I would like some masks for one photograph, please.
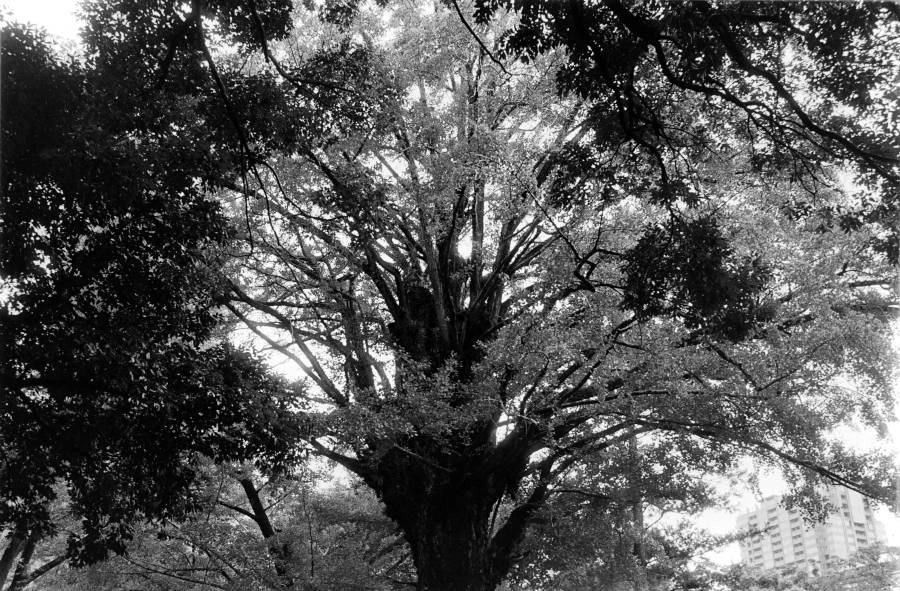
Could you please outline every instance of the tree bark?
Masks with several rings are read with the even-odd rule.
[[[383,456],[377,466],[362,471],[364,479],[378,493],[386,507],[386,515],[398,524],[410,546],[418,578],[418,590],[423,591],[494,591],[504,578],[511,564],[509,557],[515,552],[530,516],[543,498],[543,487],[539,486],[522,506],[516,509],[504,525],[493,532],[491,514],[498,501],[511,490],[529,455],[524,447],[507,442],[513,448],[509,456],[499,457],[497,448],[487,453],[482,441],[473,433],[471,449],[460,447],[455,454],[443,454],[437,445],[433,446],[423,438],[407,441],[408,449],[405,453],[393,450]]]
[[[413,557],[419,577],[418,586],[419,591],[492,591],[497,585],[491,571],[490,556],[488,551],[490,539],[489,525],[490,507],[485,507],[483,499],[473,498],[473,495],[462,494],[455,500],[447,499],[443,502],[426,501],[418,517],[418,530],[413,547]]]

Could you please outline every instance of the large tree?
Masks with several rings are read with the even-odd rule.
[[[121,82],[122,99],[178,97],[191,125],[207,132],[190,153],[214,157],[226,169],[211,181],[233,212],[232,259],[223,267],[226,306],[243,325],[306,374],[314,394],[300,434],[310,449],[354,472],[377,493],[410,545],[421,589],[494,589],[509,572],[528,528],[554,498],[567,493],[626,499],[635,521],[647,499],[704,500],[708,491],[690,481],[728,471],[747,455],[780,465],[801,492],[824,478],[887,499],[890,471],[876,456],[862,457],[833,438],[834,427],[851,423],[878,431],[892,411],[886,339],[896,261],[896,138],[884,133],[894,102],[889,48],[897,45],[897,22],[886,7],[719,4],[528,3],[511,15],[488,3],[479,7],[480,28],[466,6],[394,4],[382,9],[328,2],[314,14],[300,10],[293,35],[286,2],[96,3],[87,7],[86,44],[99,69]]]
[[[701,89],[671,79],[658,54],[621,23],[629,16],[612,3],[587,39],[594,48],[557,51],[537,38],[527,64],[496,64],[452,10],[411,11],[398,8],[387,16],[390,38],[372,17],[347,26],[352,51],[377,56],[367,81],[389,80],[394,91],[360,91],[379,100],[362,127],[343,125],[334,136],[276,151],[244,197],[257,202],[230,287],[234,315],[308,374],[329,406],[309,433],[310,446],[362,477],[378,493],[412,547],[421,589],[493,589],[509,570],[529,523],[552,497],[572,488],[607,497],[631,490],[630,502],[639,506],[649,497],[685,495],[667,486],[673,479],[726,470],[747,453],[782,463],[798,485],[823,478],[884,496],[889,479],[873,457],[866,462],[829,437],[831,428],[854,419],[875,427],[890,411],[886,327],[895,243],[885,216],[895,202],[874,195],[858,208],[840,183],[842,174],[891,188],[895,182],[895,155],[874,126],[872,146],[853,143],[852,120],[839,140],[786,99],[772,80],[756,84],[721,51]],[[783,29],[740,41],[770,60],[786,62],[773,38],[795,51],[794,66],[783,73],[818,106],[827,94],[808,74],[810,52],[786,26],[805,28],[803,13],[790,11],[773,20],[739,6],[729,18],[760,16],[749,30]],[[712,20],[697,6],[658,20],[671,29],[672,46],[700,49],[701,35],[692,42],[684,20]],[[868,224],[857,232],[827,231],[835,212],[851,213]],[[595,70],[579,71],[583,59],[617,71],[608,82]],[[733,104],[741,82],[761,106]],[[511,52],[526,23],[523,18],[504,43]],[[831,22],[837,17],[823,10],[810,15],[811,23]],[[587,26],[599,17],[568,16]],[[844,42],[866,38],[853,29]],[[878,35],[896,34],[887,22]],[[815,114],[828,120],[830,105]]]
[[[220,160],[197,153],[194,143],[204,134],[181,96],[142,103],[129,95],[127,80],[111,80],[89,62],[66,58],[36,29],[7,22],[2,29],[2,206],[0,268],[2,280],[0,387],[0,528],[10,540],[0,561],[0,587],[15,566],[15,578],[25,582],[30,557],[41,540],[57,533],[64,513],[78,515],[80,526],[71,528],[66,555],[78,565],[124,550],[135,519],[167,520],[187,513],[197,504],[193,489],[197,454],[283,466],[292,450],[270,444],[281,436],[272,419],[284,411],[279,402],[290,392],[285,384],[270,377],[261,362],[215,340],[216,300],[222,289],[215,273],[216,253],[225,240],[227,225],[219,204],[208,198],[205,186],[220,173]],[[58,510],[60,490],[68,493],[64,510]]]

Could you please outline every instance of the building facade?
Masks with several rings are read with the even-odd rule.
[[[799,510],[787,510],[781,506],[781,496],[766,497],[757,509],[740,515],[738,519],[738,527],[741,532],[761,532],[740,541],[741,560],[745,564],[763,569],[773,569],[793,567],[813,573],[826,573],[833,569],[836,559],[846,559],[860,550],[877,542],[885,542],[887,537],[885,526],[876,520],[868,503],[861,494],[843,487],[829,487],[826,492],[830,505],[837,508],[823,523],[806,524]]]

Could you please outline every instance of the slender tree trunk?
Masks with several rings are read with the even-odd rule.
[[[648,589],[646,566],[647,568],[646,549],[644,542],[643,502],[640,496],[640,491],[635,489],[632,494],[637,497],[632,506],[632,521],[635,538],[633,548],[633,553],[637,561],[638,570],[634,573],[633,586],[635,590],[642,591]],[[639,466],[641,462],[641,451],[638,444],[636,435],[632,435],[629,440],[629,451],[634,465]]]
[[[0,591],[4,587],[6,580],[18,554],[21,552],[25,544],[25,540],[17,536],[13,536],[0,559]]]
[[[27,576],[30,563],[32,556],[38,540],[38,535],[30,535],[26,543],[23,550],[13,578],[8,591],[20,591],[26,586],[29,581]]]
[[[279,544],[272,539],[276,534],[253,482],[248,478],[243,478],[240,482],[250,503],[255,520],[263,536],[269,543],[269,551],[274,561],[276,572],[285,587],[293,587],[293,580],[290,575],[287,564],[291,556],[291,549],[289,544],[283,543]]]
[[[23,588],[35,581],[44,575],[63,563],[67,560],[67,556],[61,555],[42,565],[30,573],[24,581]]]

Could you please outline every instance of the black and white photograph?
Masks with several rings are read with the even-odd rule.
[[[684,0],[0,0],[0,591],[900,591],[900,2]]]

